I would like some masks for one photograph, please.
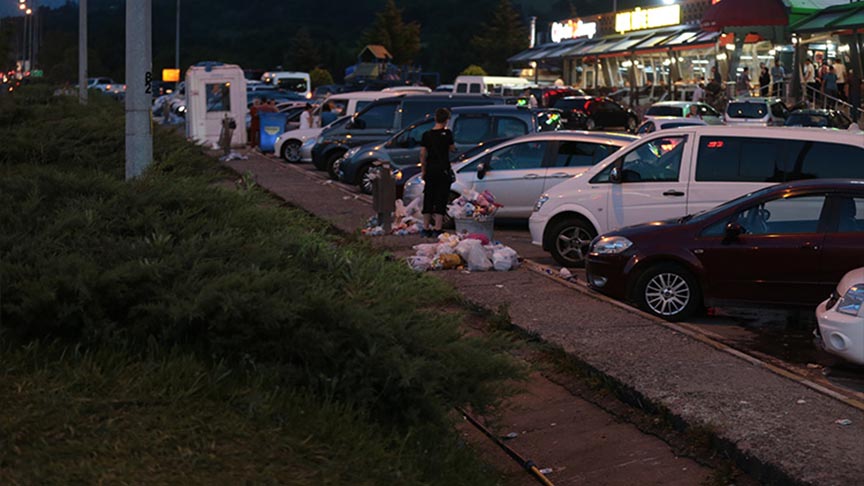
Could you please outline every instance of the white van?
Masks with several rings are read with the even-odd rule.
[[[308,99],[312,98],[311,81],[309,73],[303,72],[294,72],[283,71],[279,72],[265,72],[262,76],[261,80],[265,83],[275,86],[279,88],[294,92]]]
[[[792,180],[818,178],[864,178],[864,133],[838,130],[824,130],[815,137],[812,129],[783,127],[759,129],[715,126],[695,126],[662,131],[647,135],[605,159],[584,173],[553,188],[538,199],[529,223],[533,244],[541,245],[562,265],[580,265],[591,241],[598,235],[624,226],[678,218],[714,207],[724,202],[773,184]]]
[[[533,85],[526,79],[518,77],[492,76],[465,76],[458,76],[454,82],[453,93],[460,94],[479,94],[502,95],[518,94]]]
[[[321,112],[323,105],[329,103],[336,117],[340,118],[353,115],[375,100],[393,95],[394,94],[378,91],[359,91],[334,94],[326,98],[313,112],[313,118],[317,126],[314,128],[288,131],[279,136],[274,146],[275,154],[280,156],[288,162],[312,162],[311,152],[317,137],[322,133]]]

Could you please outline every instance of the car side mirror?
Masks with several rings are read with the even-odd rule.
[[[617,166],[612,168],[610,172],[609,178],[610,182],[615,183],[617,184],[622,182],[622,178],[620,169]]]
[[[477,169],[477,178],[482,180],[485,176],[489,169],[486,163],[479,163]]]
[[[728,241],[733,241],[737,239],[741,235],[745,233],[745,229],[739,223],[735,222],[729,222],[725,228],[725,239]]]

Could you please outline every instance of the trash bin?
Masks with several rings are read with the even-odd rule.
[[[277,139],[281,134],[285,132],[285,128],[287,123],[287,114],[283,113],[278,113],[265,112],[259,113],[260,125],[260,140],[259,146],[262,152],[270,152],[274,151],[274,146]]]
[[[487,236],[491,242],[493,240],[494,224],[494,216],[488,216],[481,219],[467,218],[455,218],[455,228],[457,233],[480,234]]]

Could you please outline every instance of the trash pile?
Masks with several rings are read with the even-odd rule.
[[[390,234],[400,236],[418,234],[423,228],[421,210],[422,198],[417,198],[406,207],[401,200],[396,200],[395,205],[395,210],[393,214],[393,222],[391,226]],[[377,216],[372,216],[367,221],[366,225],[361,231],[362,234],[368,236],[381,236],[387,234],[379,221]]]
[[[438,243],[419,244],[412,247],[416,252],[415,256],[408,258],[408,263],[411,268],[417,271],[461,269],[466,269],[471,272],[480,271],[507,271],[516,269],[519,265],[519,258],[516,251],[498,242],[490,242],[486,236],[481,234],[445,234],[439,236]]]
[[[448,215],[455,219],[474,219],[479,221],[483,221],[490,217],[494,217],[495,213],[501,205],[496,203],[494,197],[488,190],[478,193],[472,189],[465,192],[448,206]]]

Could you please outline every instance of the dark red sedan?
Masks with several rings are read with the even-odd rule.
[[[648,312],[668,320],[682,320],[705,306],[738,303],[815,306],[831,294],[833,287],[848,271],[864,265],[864,181],[822,179],[801,181],[777,185],[741,197],[708,211],[678,219],[632,226],[602,235],[592,242],[586,268],[589,286],[618,299],[633,301]]]

